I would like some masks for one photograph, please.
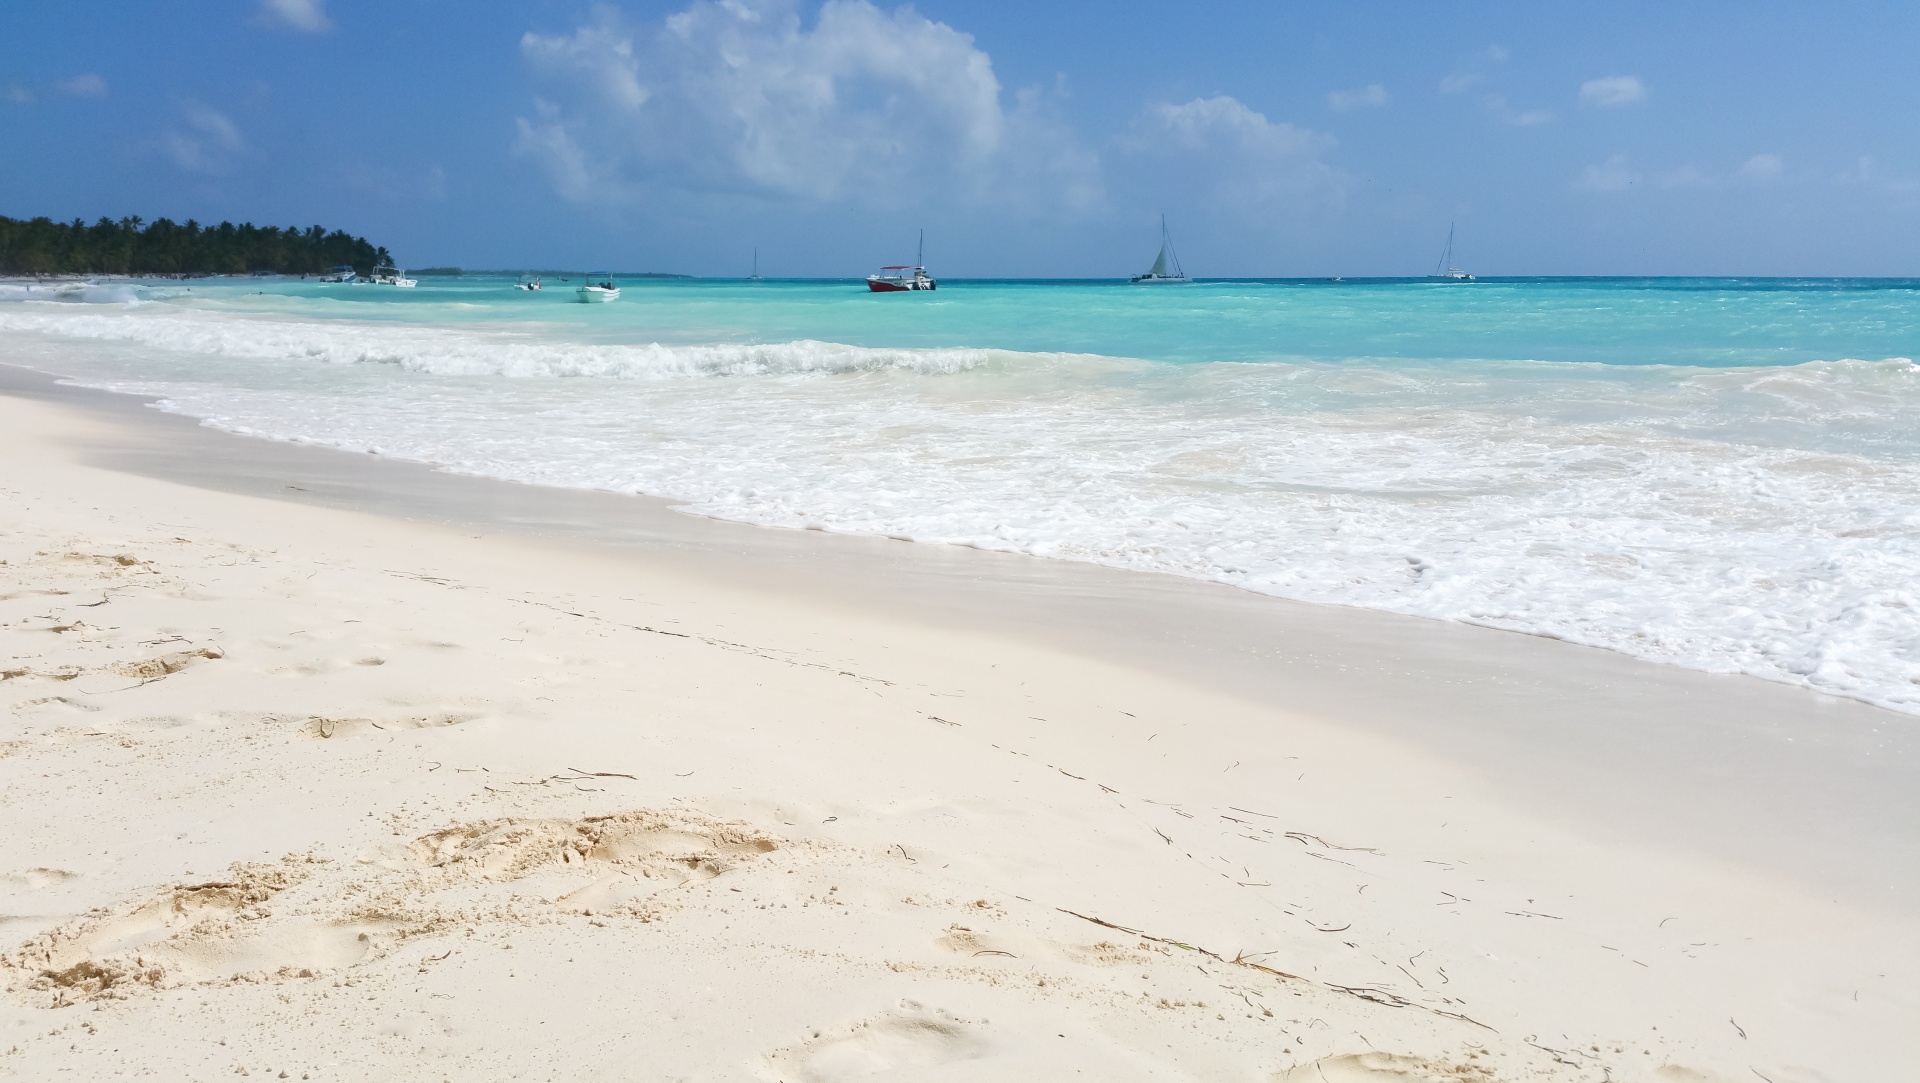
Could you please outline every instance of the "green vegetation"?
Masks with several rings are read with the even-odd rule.
[[[78,218],[70,223],[56,223],[47,218],[20,220],[0,216],[0,274],[116,273],[121,274],[241,274],[259,272],[290,274],[321,273],[336,265],[350,265],[363,274],[392,261],[386,249],[338,230],[329,232],[317,224],[305,230],[226,223],[205,227],[191,219],[181,225],[163,218],[146,225],[141,218],[100,219],[90,227]]]
[[[460,267],[430,267],[411,270],[410,273],[416,276],[459,276],[467,273]]]

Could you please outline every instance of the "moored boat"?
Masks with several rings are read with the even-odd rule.
[[[1130,277],[1131,284],[1174,284],[1187,283],[1191,281],[1184,273],[1173,246],[1164,215],[1161,217],[1162,243],[1155,261],[1148,272]]]
[[[537,291],[543,289],[539,275],[521,275],[513,287],[518,290]]]
[[[1475,276],[1468,272],[1452,265],[1454,238],[1454,224],[1450,222],[1448,238],[1440,260],[1436,265],[1435,272],[1426,276],[1428,280],[1441,281],[1470,282],[1475,280]]]
[[[578,299],[583,303],[606,303],[619,299],[621,291],[611,277],[610,272],[599,271],[588,274],[586,281],[576,291]]]
[[[891,265],[883,268],[877,273],[867,277],[867,285],[871,292],[897,292],[937,289],[937,283],[922,266]]]
[[[878,273],[869,275],[866,281],[870,291],[877,293],[887,292],[928,291],[937,289],[937,281],[929,274],[924,266],[924,229],[920,233],[919,249],[915,265],[891,265],[882,267]]]

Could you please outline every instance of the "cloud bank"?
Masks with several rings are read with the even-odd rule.
[[[1100,200],[1096,161],[1057,117],[1051,96],[1039,87],[1004,96],[989,57],[965,34],[905,7],[886,12],[863,0],[828,0],[809,27],[789,0],[702,0],[657,24],[637,26],[611,8],[600,9],[592,21],[565,35],[525,34],[521,56],[555,91],[518,122],[517,150],[541,162],[566,198],[638,201],[666,191],[799,200],[824,204],[857,200],[881,206],[916,201],[932,193],[964,202],[1087,206]]]
[[[1180,189],[1205,195],[1201,204],[1222,213],[1260,223],[1302,219],[1343,206],[1351,180],[1323,159],[1337,144],[1330,135],[1274,121],[1232,97],[1223,95],[1176,104],[1160,104],[1143,110],[1119,146],[1132,159],[1166,165],[1163,175],[1177,176]]]

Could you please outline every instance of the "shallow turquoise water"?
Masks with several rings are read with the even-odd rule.
[[[511,277],[423,278],[417,290],[242,280],[30,291],[0,286],[0,350],[103,386],[161,395],[169,408],[239,432],[372,451],[525,482],[661,494],[693,512],[754,523],[880,534],[1208,578],[1260,592],[1549,634],[1669,663],[1763,676],[1920,713],[1920,281],[1668,279],[1195,283],[1187,286],[948,281],[935,293],[871,295],[857,282],[626,280],[619,303],[584,306],[553,276],[540,294],[513,290]]]

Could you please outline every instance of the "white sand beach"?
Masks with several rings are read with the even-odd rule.
[[[1920,806],[1913,718],[1783,685],[1664,667],[1538,637],[1264,598],[1198,582],[966,550],[713,523],[631,496],[545,490],[211,432],[190,421],[6,367],[0,423],[0,1078],[414,1080],[1417,1080],[1878,1081],[1911,1077],[1920,1011]]]

